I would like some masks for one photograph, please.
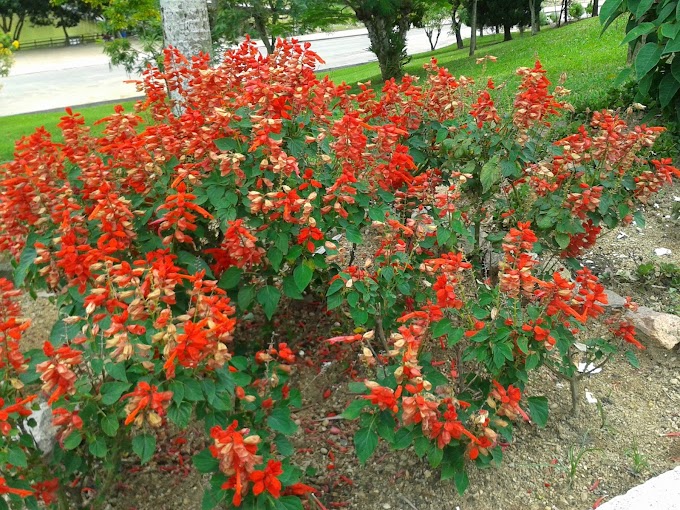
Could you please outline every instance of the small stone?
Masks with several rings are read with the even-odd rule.
[[[671,350],[680,342],[680,317],[672,314],[657,312],[649,308],[640,306],[636,312],[628,311],[626,316],[634,325],[641,336],[658,343],[665,348]]]
[[[324,447],[323,447],[321,448],[320,449],[320,453],[324,455],[328,454],[328,449]]]
[[[432,475],[431,471],[429,470],[425,470],[424,473],[424,477],[427,479],[431,477]]]
[[[388,503],[384,503],[382,506],[383,509],[387,510],[391,509],[391,505]]]
[[[672,255],[672,250],[671,250],[667,248],[661,247],[655,249],[654,252],[656,256],[661,257],[668,256]]]
[[[680,385],[680,380],[676,379],[678,378],[674,378],[670,380],[670,383],[675,386]]]

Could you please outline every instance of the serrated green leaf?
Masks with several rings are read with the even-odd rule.
[[[283,496],[275,500],[275,510],[303,510],[302,502],[299,497],[293,496]]]
[[[276,445],[277,450],[279,454],[285,457],[291,456],[296,451],[293,445],[287,437],[281,434],[277,434],[274,440],[274,444]]]
[[[141,464],[145,464],[153,457],[156,446],[156,438],[149,434],[143,434],[134,437],[132,441],[132,447],[133,451],[140,459]]]
[[[268,426],[273,430],[287,436],[294,434],[297,431],[298,427],[290,417],[290,410],[285,408],[275,408],[266,421]]]
[[[89,443],[89,452],[95,457],[100,458],[104,458],[108,452],[106,442],[103,437],[96,437],[93,442]]]
[[[485,193],[491,189],[493,185],[500,181],[501,175],[500,160],[499,156],[496,155],[489,160],[482,168],[480,174],[480,181],[482,185],[482,192]]]
[[[542,397],[530,397],[527,399],[529,408],[529,413],[532,420],[539,428],[544,428],[548,422],[549,411],[548,398],[540,396]]]
[[[199,473],[208,473],[215,472],[219,470],[219,461],[211,454],[209,449],[205,449],[200,452],[192,457],[192,463],[193,465]]]
[[[174,403],[169,407],[167,413],[170,420],[181,429],[183,429],[187,427],[190,421],[192,414],[192,405],[188,402],[184,401],[186,402],[182,402],[178,405]]]
[[[570,237],[568,234],[562,233],[557,232],[555,235],[555,239],[559,247],[563,250],[567,248],[570,242]]]
[[[8,463],[12,466],[19,468],[28,468],[27,458],[24,450],[17,445],[13,445],[9,447],[7,459]]]
[[[433,324],[432,331],[432,336],[435,338],[445,335],[452,330],[452,324],[449,318],[445,318]]]
[[[428,461],[431,467],[434,469],[438,467],[442,461],[443,457],[443,450],[434,445],[428,453]]]
[[[639,361],[635,353],[635,352],[629,350],[625,352],[625,356],[630,365],[634,367],[635,368],[639,368],[640,366]]]
[[[296,267],[293,273],[295,283],[299,291],[302,292],[304,291],[312,280],[314,271],[307,263],[302,263]]]
[[[130,389],[132,385],[126,382],[109,382],[103,384],[100,389],[101,400],[102,404],[109,406],[119,401],[123,393],[124,393]]]
[[[224,290],[228,290],[237,287],[240,281],[242,273],[242,269],[235,266],[229,268],[221,275],[218,286]]]
[[[358,430],[354,436],[354,443],[357,456],[361,464],[365,464],[366,460],[373,454],[378,444],[378,434],[370,428],[366,427]]]
[[[257,302],[262,305],[263,310],[268,319],[271,320],[278,306],[281,296],[280,292],[277,288],[270,285],[267,285],[259,290],[257,294]]]
[[[362,411],[370,403],[365,399],[361,398],[355,400],[351,402],[343,412],[342,417],[347,420],[354,420],[358,418]]]
[[[22,252],[17,266],[14,271],[14,286],[17,288],[21,287],[24,283],[26,277],[30,268],[34,266],[34,262],[37,256],[37,253],[34,244],[37,239],[29,235],[24,248]]]
[[[237,298],[238,306],[241,311],[245,311],[249,308],[253,301],[255,297],[256,291],[254,287],[250,286],[244,286],[239,289]]]
[[[294,279],[293,275],[289,275],[284,278],[282,288],[284,296],[289,298],[298,300],[303,299],[303,295],[299,289]]]
[[[454,474],[454,482],[457,491],[460,496],[464,494],[469,484],[469,480],[467,472],[464,470],[457,470]]]
[[[117,417],[112,412],[102,417],[100,423],[102,430],[107,436],[111,437],[115,437],[117,432],[119,428],[119,422]]]
[[[76,430],[69,434],[67,438],[63,442],[63,448],[66,450],[72,450],[78,447],[81,443],[83,438],[80,431]]]

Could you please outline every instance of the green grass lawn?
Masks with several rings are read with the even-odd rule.
[[[556,83],[563,72],[567,77],[564,86],[572,91],[569,101],[580,111],[586,108],[597,109],[607,106],[607,97],[613,80],[625,64],[626,48],[619,44],[624,35],[622,22],[614,25],[600,37],[600,27],[597,19],[588,19],[556,29],[545,29],[533,38],[528,32],[521,36],[517,33],[513,41],[502,43],[502,36],[486,36],[480,39],[476,57],[468,58],[468,48],[457,50],[454,45],[413,57],[405,69],[409,74],[424,75],[422,65],[435,57],[456,76],[463,75],[485,82],[487,77],[492,77],[497,84],[508,82],[505,94],[510,98],[519,81],[513,72],[519,67],[531,67],[537,58],[541,60],[551,80]],[[63,112],[50,112],[0,117],[0,162],[12,159],[14,141],[30,133],[37,127],[43,125],[59,139],[57,125]],[[331,71],[327,74],[335,81],[352,84],[369,81],[376,85],[381,84],[377,62]],[[113,112],[113,105],[109,104],[79,109],[89,123]],[[488,54],[498,57],[498,61],[484,66],[474,64],[477,58]],[[123,103],[127,111],[131,108],[134,102]]]

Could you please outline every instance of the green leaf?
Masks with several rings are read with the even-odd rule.
[[[549,411],[548,398],[540,396],[542,397],[529,397],[528,399],[529,413],[532,420],[539,428],[544,428],[548,422]]]
[[[570,242],[570,237],[568,234],[560,233],[559,232],[555,234],[555,239],[559,247],[563,250],[567,248]]]
[[[658,64],[662,54],[662,48],[655,43],[650,42],[644,45],[638,52],[634,65],[637,79],[641,79]]]
[[[294,279],[295,282],[299,291],[302,292],[304,291],[312,280],[314,271],[307,263],[302,263],[296,267],[293,273]]]
[[[110,382],[102,384],[100,391],[102,405],[110,406],[119,401],[123,393],[131,388],[131,383],[123,382]]]
[[[634,367],[635,368],[639,368],[640,364],[635,352],[629,350],[625,352],[625,356],[630,365]]]
[[[273,430],[281,433],[287,436],[294,434],[297,431],[298,427],[290,417],[290,410],[285,408],[275,408],[267,419],[267,425]]]
[[[145,464],[153,457],[156,446],[156,438],[149,434],[142,434],[133,438],[132,445],[133,452],[140,458],[141,464]]]
[[[276,447],[279,454],[285,457],[288,457],[294,454],[295,450],[293,445],[287,437],[281,434],[277,434],[274,441]]]
[[[180,251],[177,255],[178,263],[186,268],[189,274],[193,274],[204,270],[207,277],[209,278],[213,278],[213,274],[208,264],[200,257],[186,251]]]
[[[255,288],[251,286],[245,286],[240,288],[238,293],[237,300],[240,311],[245,311],[249,308],[255,297]]]
[[[635,12],[635,17],[639,20],[651,7],[654,4],[655,0],[641,0]]]
[[[17,289],[22,286],[30,268],[34,266],[34,262],[37,256],[36,250],[33,246],[36,240],[29,235],[24,248],[21,254],[19,262],[14,271],[14,285]]]
[[[283,496],[275,500],[275,510],[303,510],[302,502],[299,497],[293,496]]]
[[[612,22],[608,20],[612,15],[616,13],[616,10],[620,7],[623,0],[606,0],[600,9],[600,23],[609,25]],[[602,30],[607,29],[606,25]]]
[[[201,510],[212,510],[218,507],[223,502],[227,495],[227,492],[221,489],[219,485],[215,487],[209,487],[204,491],[201,506]]]
[[[106,371],[109,376],[118,381],[127,382],[127,375],[126,368],[124,363],[117,363],[107,362],[105,366]]]
[[[240,281],[242,273],[242,269],[235,266],[232,266],[225,271],[221,276],[218,284],[221,289],[228,290],[237,287]]]
[[[27,458],[25,453],[23,449],[17,445],[11,445],[9,449],[7,460],[10,465],[19,468],[28,468]]]
[[[433,469],[438,467],[442,461],[443,457],[443,449],[438,448],[435,444],[430,450],[428,454],[428,460],[430,465]]]
[[[529,353],[528,344],[528,340],[525,336],[521,336],[516,339],[518,348],[524,353],[527,354]]]
[[[113,413],[109,413],[102,417],[100,423],[102,430],[107,436],[111,437],[115,437],[117,432],[119,428],[119,422],[117,416]]]
[[[369,403],[366,399],[362,398],[355,400],[351,402],[343,412],[342,417],[347,420],[354,420],[358,418],[362,411]],[[365,389],[365,385],[362,390]]]
[[[334,309],[340,306],[343,302],[343,297],[341,293],[337,293],[327,297],[327,309],[330,310]]]
[[[676,80],[680,82],[680,58],[675,57],[671,65],[671,73],[675,78]],[[680,28],[680,23],[678,23],[678,27]]]
[[[650,22],[644,22],[637,26],[633,29],[627,33],[626,37],[622,40],[621,44],[626,44],[643,35],[645,35],[656,29],[655,24]]]
[[[284,296],[289,298],[298,300],[303,299],[303,295],[299,289],[294,279],[293,275],[289,275],[284,278],[282,288]]]
[[[363,240],[360,232],[357,227],[351,225],[346,228],[346,235],[347,239],[350,243],[361,244]]]
[[[680,83],[673,74],[666,74],[662,79],[660,83],[658,92],[659,96],[659,100],[661,108],[667,107],[674,99],[680,89]]]
[[[168,418],[176,425],[181,429],[187,428],[192,415],[192,405],[188,402],[184,401],[186,402],[182,402],[178,405],[174,403],[168,408]]]
[[[628,80],[632,72],[632,68],[629,67],[623,68],[617,76],[612,85],[615,89],[619,87]]]
[[[219,470],[219,461],[211,454],[209,449],[205,449],[200,452],[192,457],[192,461],[193,465],[199,473],[208,473],[215,472]]]
[[[89,452],[95,457],[100,458],[104,458],[107,453],[107,447],[105,439],[101,437],[96,437],[94,441],[89,444]]]
[[[638,210],[633,213],[633,218],[637,226],[641,228],[644,228],[646,224],[644,217],[641,211]]]
[[[465,492],[469,484],[469,480],[467,472],[464,470],[459,470],[454,473],[454,483],[456,487],[458,494],[462,496]]]
[[[257,300],[262,306],[265,314],[269,320],[273,317],[279,302],[281,296],[280,292],[277,288],[270,285],[267,285],[261,289],[257,294]]]
[[[675,38],[668,41],[662,53],[665,55],[671,53],[675,53],[680,52],[680,38],[676,34]]]
[[[66,450],[72,450],[78,447],[82,441],[82,436],[80,432],[76,430],[67,436],[63,443],[63,448]]]
[[[452,324],[449,318],[445,318],[433,324],[432,331],[432,335],[435,339],[448,333],[452,330]]]
[[[482,167],[480,175],[480,181],[482,185],[482,192],[485,193],[490,190],[493,185],[500,180],[501,176],[500,159],[498,155],[493,157]]]
[[[370,428],[366,427],[358,430],[354,436],[354,443],[357,456],[361,464],[365,464],[366,460],[373,454],[378,444],[378,434]]]
[[[232,138],[223,138],[219,139],[212,140],[218,149],[222,152],[227,152],[238,151],[239,145],[237,140]]]

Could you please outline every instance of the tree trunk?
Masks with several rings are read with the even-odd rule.
[[[207,4],[205,0],[160,0],[160,8],[161,12],[165,45],[175,47],[188,58],[202,53],[209,54],[213,51],[208,17]]]
[[[381,76],[384,81],[392,79],[400,79],[403,75],[403,64],[407,60],[406,47],[406,36],[410,23],[407,16],[403,16],[399,17],[395,27],[390,26],[389,20],[375,16],[366,16],[363,20],[358,11],[357,18],[364,23],[367,29],[371,45],[369,48],[377,57],[381,72]]]
[[[457,47],[459,49],[463,49],[464,47],[464,43],[461,32],[460,24],[459,24],[455,26],[455,35]]]
[[[508,24],[507,24],[503,26],[504,32],[504,41],[508,41],[512,40],[512,36],[511,31],[512,26]]]
[[[65,45],[68,46],[70,45],[70,39],[68,34],[67,29],[65,25],[62,25],[62,28],[64,33],[65,41]]]
[[[457,15],[458,7],[455,7],[452,11],[451,15],[452,27],[455,35],[457,48],[462,49],[464,48],[464,44],[461,32],[461,23],[459,19],[457,19]]]
[[[599,14],[599,0],[592,0],[592,17],[597,17]]]
[[[473,57],[475,52],[476,46],[476,41],[477,19],[477,8],[478,0],[473,0],[472,7],[472,12],[470,13],[471,21],[471,33],[469,55]]]
[[[532,35],[536,35],[539,31],[540,23],[539,17],[536,11],[536,0],[529,0],[530,9],[531,15],[531,31]]]

